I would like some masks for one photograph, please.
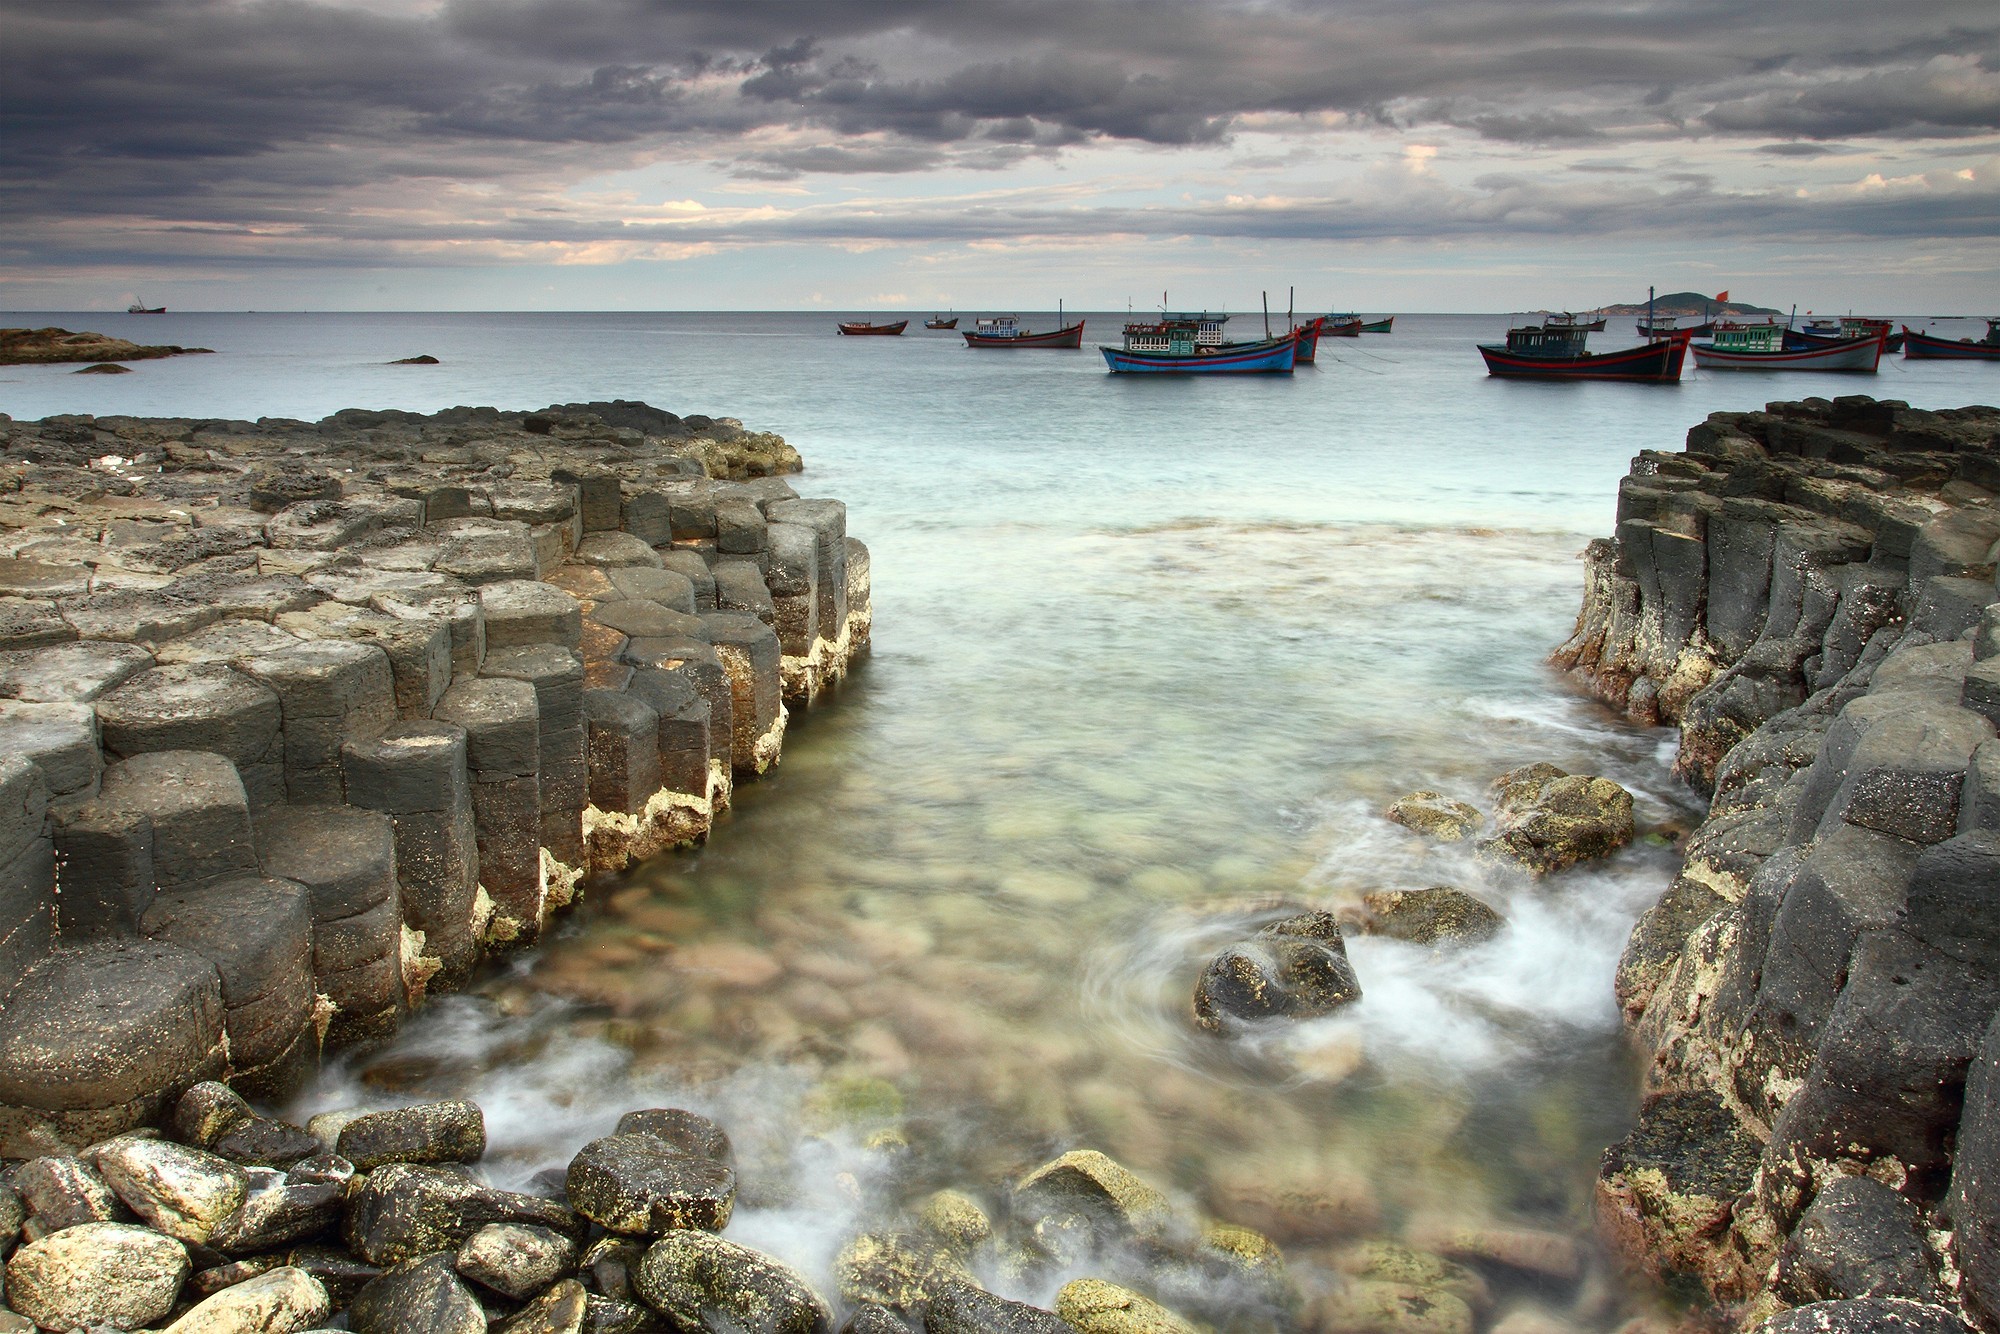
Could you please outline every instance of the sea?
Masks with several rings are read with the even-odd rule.
[[[873,557],[873,647],[840,690],[792,718],[779,768],[740,789],[706,845],[600,883],[542,946],[497,962],[464,994],[433,1001],[389,1047],[337,1057],[289,1112],[467,1095],[486,1109],[491,1179],[528,1187],[635,1106],[680,1105],[715,1115],[736,1139],[742,1195],[726,1235],[781,1256],[833,1292],[838,1252],[858,1231],[897,1226],[929,1191],[953,1187],[1004,1213],[1010,1182],[1064,1150],[1100,1149],[1195,1212],[1274,1233],[1307,1300],[1338,1290],[1362,1243],[1430,1244],[1466,1229],[1526,1229],[1566,1238],[1582,1270],[1489,1274],[1482,1321],[1523,1314],[1556,1329],[1609,1330],[1656,1307],[1595,1248],[1591,1187],[1602,1150],[1630,1129],[1640,1084],[1610,989],[1627,931],[1675,873],[1674,839],[1702,810],[1669,773],[1675,736],[1618,719],[1547,665],[1579,608],[1584,544],[1612,529],[1616,484],[1640,449],[1673,450],[1707,413],[1814,395],[1870,394],[1934,408],[2000,400],[2000,366],[1886,359],[1878,375],[1694,373],[1677,384],[1524,384],[1487,378],[1473,345],[1503,336],[1507,315],[1398,315],[1391,335],[1322,340],[1318,363],[1289,376],[1176,378],[1109,375],[1093,344],[1115,340],[1124,313],[1089,313],[1083,351],[971,351],[954,332],[839,338],[831,313],[36,314],[0,318],[215,349],[99,377],[62,367],[0,368],[0,412],[316,418],[348,406],[413,410],[634,399],[783,434],[807,461],[797,491],[840,499]],[[1207,959],[1282,914],[1354,908],[1364,892],[1440,885],[1479,893],[1508,923],[1492,941],[1447,951],[1358,934],[1347,944],[1364,996],[1337,1016],[1222,1040],[1192,1026],[1189,995]],[[1534,884],[1390,824],[1384,809],[1416,788],[1484,804],[1498,774],[1535,761],[1613,778],[1634,792],[1640,837],[1617,855]],[[1026,1267],[993,1260],[981,1277],[1007,1295],[1040,1302],[1089,1264]],[[1165,1294],[1214,1322],[1255,1305],[1215,1281]],[[1142,1259],[1099,1260],[1132,1283],[1148,1283]],[[1626,318],[1594,344],[1636,342]],[[1055,312],[1017,312],[1031,329],[1053,326]]]

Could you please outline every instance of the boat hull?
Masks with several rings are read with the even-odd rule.
[[[1079,320],[1076,324],[1046,333],[1036,334],[1032,333],[1009,337],[996,337],[969,331],[960,331],[968,347],[1011,349],[1028,348],[1079,349],[1085,323]]]
[[[1364,323],[1360,329],[1360,333],[1388,334],[1392,332],[1392,328],[1395,317],[1391,316],[1381,320]]]
[[[1787,331],[1785,337],[1787,350],[1802,350],[1817,347],[1823,347],[1852,340],[1837,336],[1801,329]],[[1905,342],[1904,335],[1884,332],[1883,350],[1884,354],[1892,354],[1902,350]]]
[[[1291,374],[1296,364],[1297,338],[1286,337],[1265,342],[1227,346],[1212,352],[1190,354],[1130,352],[1120,348],[1099,346],[1111,373],[1186,375],[1199,374]]]
[[[1615,352],[1569,356],[1541,356],[1512,352],[1502,345],[1478,345],[1490,375],[1507,378],[1571,380],[1625,380],[1675,383],[1680,379],[1688,343],[1685,338],[1673,338]]]
[[[956,318],[942,320],[936,319],[926,321],[924,327],[931,330],[955,330],[958,322]]]
[[[1343,319],[1322,318],[1320,331],[1322,336],[1339,337],[1358,337],[1364,330],[1365,326],[1358,317]]]
[[[1297,347],[1295,355],[1295,364],[1311,364],[1315,362],[1317,345],[1321,330],[1321,320],[1315,320],[1307,324],[1298,326],[1294,330]]]
[[[838,334],[850,336],[900,336],[905,330],[909,321],[905,320],[891,324],[879,325],[864,323],[841,323],[837,325]]]
[[[1874,373],[1878,368],[1884,341],[1880,334],[1805,349],[1777,351],[1724,351],[1707,344],[1692,344],[1697,369],[1712,370],[1840,371]]]
[[[1905,359],[1942,359],[2000,361],[2000,344],[1948,339],[1917,331],[1903,326]]]
[[[1683,327],[1676,327],[1671,321],[1651,324],[1641,319],[1635,326],[1641,336],[1651,338],[1674,337],[1694,337],[1711,335],[1716,331],[1717,322],[1713,320]]]

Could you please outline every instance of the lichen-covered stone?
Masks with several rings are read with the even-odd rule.
[[[826,1303],[800,1274],[767,1255],[703,1231],[674,1231],[649,1246],[634,1276],[635,1287],[646,1302],[680,1329],[722,1334],[751,1329],[777,1334],[829,1334],[832,1316]]]
[[[130,1330],[155,1323],[170,1311],[191,1268],[187,1253],[179,1243],[150,1229],[114,1222],[81,1223],[16,1249],[6,1266],[6,1293],[9,1304],[47,1330],[67,1330],[103,1323]]]
[[[1456,843],[1472,836],[1484,824],[1484,818],[1476,807],[1432,790],[1418,790],[1401,797],[1388,808],[1387,817],[1394,822],[1440,842]]]
[[[1464,891],[1448,887],[1435,887],[1426,889],[1370,891],[1361,900],[1367,913],[1367,927],[1372,933],[1426,945],[1474,943],[1492,938],[1505,928],[1505,920],[1487,904]]]
[[[1550,874],[1586,860],[1602,857],[1629,842],[1634,832],[1631,794],[1618,784],[1605,778],[1569,774],[1549,764],[1537,764],[1514,770],[1495,781],[1495,834],[1479,843],[1481,854],[1538,875]]]
[[[629,1235],[656,1235],[678,1227],[720,1231],[728,1224],[735,1199],[735,1172],[724,1161],[681,1152],[668,1143],[649,1134],[615,1134],[586,1144],[570,1163],[567,1176],[568,1198],[579,1213],[613,1232]]]
[[[1278,922],[1263,929],[1256,939],[1231,947],[1211,961],[1196,984],[1193,1006],[1196,1024],[1212,1032],[1225,1033],[1232,1025],[1271,1019],[1306,1019],[1329,1014],[1361,997],[1361,986],[1346,955],[1337,919],[1330,913],[1312,913]]]

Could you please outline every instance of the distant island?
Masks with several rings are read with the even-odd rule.
[[[1721,301],[1699,292],[1681,291],[1654,297],[1652,311],[1659,316],[1727,315],[1778,315],[1784,311],[1741,302]],[[1645,315],[1649,304],[1642,300],[1634,303],[1606,305],[1596,309],[1608,315]]]

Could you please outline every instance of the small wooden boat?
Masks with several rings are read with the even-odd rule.
[[[1788,347],[1786,326],[1774,323],[1719,328],[1710,341],[1691,344],[1698,370],[1779,370],[1877,372],[1885,335],[1880,330],[1858,337],[1802,349]]]
[[[969,348],[1035,348],[1080,349],[1085,321],[1080,320],[1072,325],[1062,326],[1050,332],[1036,333],[1020,327],[1016,316],[1009,315],[976,319],[975,331],[960,331]]]
[[[1295,364],[1314,364],[1316,357],[1316,350],[1324,317],[1319,317],[1301,324],[1295,324],[1292,329],[1297,345],[1295,356]]]
[[[925,328],[931,330],[955,330],[959,320],[956,316],[946,317],[934,316],[923,323]]]
[[[1392,333],[1392,327],[1395,317],[1391,316],[1380,320],[1363,323],[1360,329],[1360,333],[1387,334]]]
[[[1884,354],[1890,354],[1903,350],[1904,336],[1894,332],[1892,322],[1886,319],[1847,317],[1839,319],[1808,320],[1802,327],[1787,330],[1786,347],[1796,350],[1818,347],[1878,333],[1884,340]]]
[[[166,313],[166,307],[147,307],[142,301],[128,306],[127,314],[153,314]]]
[[[1363,332],[1364,322],[1360,315],[1352,313],[1335,313],[1321,318],[1320,336],[1345,337],[1357,337]]]
[[[1099,346],[1111,373],[1171,374],[1291,374],[1295,368],[1298,338],[1296,333],[1250,343],[1224,343],[1221,328],[1229,317],[1204,314],[1166,314],[1156,321],[1127,323],[1122,347]]]
[[[1606,317],[1600,314],[1587,317],[1583,317],[1571,312],[1562,313],[1548,316],[1544,322],[1544,328],[1568,328],[1591,332],[1605,331],[1607,323]]]
[[[1904,353],[1905,359],[1944,359],[2000,361],[2000,318],[1988,318],[1987,333],[1981,340],[1951,339],[1901,326],[1905,342]]]
[[[874,335],[889,336],[899,336],[906,330],[908,319],[892,323],[876,324],[864,321],[844,322],[837,324],[838,334],[854,336]]]
[[[1637,331],[1644,337],[1657,339],[1671,337],[1691,338],[1710,335],[1716,331],[1717,323],[1712,319],[1703,319],[1692,324],[1682,325],[1678,316],[1662,316],[1654,318],[1643,318],[1636,322]]]
[[[1680,379],[1688,343],[1687,337],[1677,336],[1650,341],[1640,346],[1607,353],[1592,353],[1587,350],[1588,329],[1567,325],[1536,324],[1509,329],[1505,345],[1485,344],[1477,345],[1490,375],[1509,378],[1630,380],[1674,383]]]

